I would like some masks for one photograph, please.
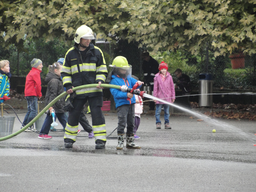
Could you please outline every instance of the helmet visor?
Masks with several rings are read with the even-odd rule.
[[[94,40],[95,38],[96,37],[92,34],[86,34],[81,37],[81,38],[85,39]]]

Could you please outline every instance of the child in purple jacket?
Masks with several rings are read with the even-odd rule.
[[[159,73],[156,74],[154,78],[154,88],[153,95],[156,97],[166,101],[172,103],[175,101],[175,89],[172,76],[170,74],[167,70],[168,70],[168,66],[163,60],[159,65]],[[162,107],[164,107],[164,115],[165,125],[165,129],[171,129],[170,125],[169,124],[169,115],[170,117],[169,110],[169,105],[161,103],[162,102],[156,101],[156,109],[155,113],[156,121],[156,129],[161,129],[161,126],[160,115]]]

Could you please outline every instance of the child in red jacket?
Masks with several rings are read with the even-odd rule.
[[[40,59],[34,58],[31,62],[31,66],[32,68],[26,77],[25,89],[24,91],[25,97],[27,101],[27,106],[28,110],[26,115],[22,124],[23,127],[27,125],[37,114],[38,108],[38,103],[37,105],[38,99],[40,99],[42,97],[41,88],[41,79],[40,74],[42,70],[43,66],[42,62]],[[36,131],[36,130],[32,125],[30,128],[26,129],[26,131]]]

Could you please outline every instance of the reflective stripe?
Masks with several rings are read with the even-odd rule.
[[[149,74],[152,76],[155,76],[155,74],[153,73]]]
[[[93,125],[93,128],[94,136],[96,140],[98,139],[106,141],[106,128],[105,124],[101,124],[103,125]]]
[[[78,131],[78,125],[74,126],[70,126],[67,122],[65,129],[66,130],[71,132],[75,132],[74,133]]]
[[[144,73],[144,76],[148,75],[146,74],[148,73]]]
[[[96,67],[95,63],[83,63],[83,65],[78,65],[80,66],[80,70],[83,71],[96,71]]]
[[[98,67],[97,68],[98,73],[99,71],[102,72],[108,72],[107,69],[108,68],[104,65],[102,65]]]
[[[96,141],[97,139],[101,140],[106,141],[106,136],[98,136],[94,135]]]
[[[104,64],[106,64],[106,63],[102,50],[96,46],[94,46],[94,48],[100,51],[103,61]]]
[[[76,141],[77,134],[78,130],[78,125],[74,126],[70,126],[67,122],[65,129],[65,131],[64,138],[68,138],[74,140],[72,141]]]
[[[63,66],[61,70],[61,72],[68,73],[66,74],[71,74],[70,67]]]
[[[64,138],[65,139],[66,138],[70,139],[74,141],[76,141],[76,139],[77,135],[73,136],[74,135],[69,135],[65,133]]]
[[[102,92],[102,89],[94,88],[83,88],[85,89],[76,90],[76,94],[79,95],[87,93],[100,92]]]
[[[68,83],[72,83],[72,80],[70,76],[67,76],[63,77],[62,81],[63,79],[63,85]]]
[[[101,125],[95,126],[93,126],[93,131],[97,132],[101,131],[105,131],[106,132],[105,124]]]
[[[154,85],[154,82],[150,82],[150,85]]]
[[[96,80],[101,80],[105,82],[106,78],[106,76],[104,75],[96,75]]]
[[[71,70],[72,74],[78,73],[78,69],[77,65],[75,65],[71,67]]]

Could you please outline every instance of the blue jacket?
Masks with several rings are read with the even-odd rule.
[[[8,76],[5,74],[0,73],[0,90],[1,88],[0,93],[0,97],[3,97],[5,94],[5,96],[9,96],[10,90],[10,85]],[[3,103],[3,100],[0,100],[0,103]]]
[[[127,97],[127,92],[122,92],[122,91],[118,89],[110,88],[110,91],[114,98],[115,104],[116,104],[116,108],[120,107],[118,106],[133,104],[135,103],[135,97],[134,95],[131,99]],[[111,78],[110,84],[117,85],[121,85],[119,86],[125,85],[130,88],[132,88],[135,84],[138,81],[130,76],[129,76],[125,79],[119,77],[115,75],[112,75],[112,80]]]

